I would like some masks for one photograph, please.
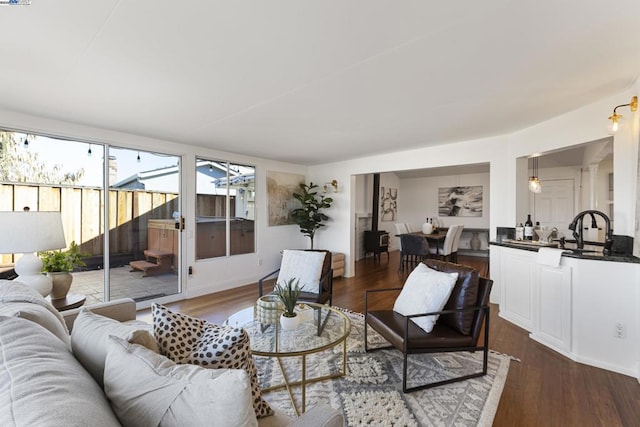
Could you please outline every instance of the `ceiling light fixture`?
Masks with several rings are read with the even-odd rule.
[[[534,193],[541,193],[542,188],[541,183],[538,176],[538,157],[533,157],[532,160],[533,166],[532,170],[532,174],[529,178],[528,183],[529,190]]]
[[[138,150],[137,158],[137,162],[140,163],[141,161],[140,153]]]
[[[92,151],[91,144],[89,144],[89,148],[88,149],[87,154],[90,158],[92,155]]]
[[[611,135],[615,134],[618,131],[620,122],[623,116],[617,113],[617,109],[621,107],[629,106],[631,111],[633,112],[637,111],[638,105],[638,100],[637,96],[632,96],[630,103],[624,104],[619,105],[614,108],[612,115],[608,118],[611,122],[608,127],[608,133]]]

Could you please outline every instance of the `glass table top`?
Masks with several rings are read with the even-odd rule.
[[[321,351],[335,346],[345,340],[350,333],[351,325],[349,318],[342,312],[326,305],[311,303],[303,303],[310,309],[303,317],[298,327],[294,330],[288,331],[281,328],[278,322],[271,324],[263,324],[254,319],[254,307],[247,308],[233,315],[227,320],[227,324],[234,326],[240,326],[249,333],[251,350],[254,355],[269,356],[294,356]],[[318,315],[323,323],[320,334],[318,336]]]

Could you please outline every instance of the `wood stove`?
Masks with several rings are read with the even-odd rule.
[[[390,237],[388,232],[383,230],[378,230],[379,209],[378,204],[379,199],[380,175],[376,173],[373,176],[373,199],[372,222],[372,229],[368,231],[364,231],[364,240],[363,244],[365,258],[368,253],[373,253],[375,259],[379,261],[381,252],[386,252],[389,260],[388,246],[389,248]]]

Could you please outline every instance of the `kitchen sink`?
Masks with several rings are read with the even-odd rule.
[[[581,249],[575,248],[573,249],[567,249],[569,250],[575,254],[580,254],[595,253],[600,252],[592,249]]]

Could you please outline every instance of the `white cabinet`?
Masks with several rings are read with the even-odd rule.
[[[569,357],[571,351],[572,285],[571,267],[564,265],[553,267],[542,265],[536,265],[536,277],[534,281],[534,298],[532,303],[534,315],[531,338],[544,344]]]
[[[500,251],[500,316],[531,332],[533,325],[533,285],[534,279],[535,253],[516,249],[506,248],[501,248]]]
[[[573,360],[593,366],[640,378],[640,291],[640,264],[562,257],[559,267],[537,264],[537,252],[494,245],[491,249],[491,276],[499,296],[499,316],[529,331],[531,338]]]

